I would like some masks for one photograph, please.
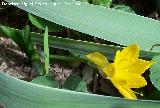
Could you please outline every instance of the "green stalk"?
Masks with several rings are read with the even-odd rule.
[[[47,76],[49,72],[49,66],[50,68],[49,61],[49,51],[48,38],[48,27],[46,27],[44,37],[44,51],[45,57],[44,55],[45,63],[45,70]]]

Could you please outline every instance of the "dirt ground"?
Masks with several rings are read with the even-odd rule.
[[[31,69],[30,67],[26,65],[27,58],[26,57],[24,53],[23,54],[14,42],[13,43],[10,39],[2,38],[1,36],[0,41],[0,72],[4,72],[8,74],[17,78],[22,79],[28,77],[29,74],[28,74]]]
[[[27,58],[26,56],[12,40],[6,38],[0,37],[0,72],[3,72],[20,79],[26,80],[28,81],[32,79],[30,75],[30,74],[32,70],[31,66],[27,63]],[[67,76],[68,77],[74,70],[74,68],[66,65],[65,63],[56,61],[57,62],[51,62],[51,66],[50,71],[53,75],[55,79],[59,81],[59,83],[63,83]]]

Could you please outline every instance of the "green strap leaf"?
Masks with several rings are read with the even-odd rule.
[[[83,93],[65,90],[53,88],[48,87],[30,83],[29,82],[25,82],[12,77],[0,72],[0,105],[1,105],[5,108],[65,108],[114,108],[139,108],[137,107],[144,108],[154,108],[159,108],[160,104],[160,102],[158,101],[139,100],[133,101],[135,100],[129,100],[120,98],[116,98],[108,96],[101,96],[93,94]]]
[[[140,45],[141,50],[149,51],[151,47],[155,44],[158,44],[160,41],[160,29],[159,31],[160,26],[160,22],[155,20],[136,15],[135,14],[127,13],[116,10],[93,5],[83,2],[68,0],[45,0],[45,2],[49,4],[47,5],[34,5],[30,4],[31,2],[36,3],[34,2],[43,3],[44,1],[44,0],[5,0],[8,2],[19,2],[20,4],[16,6],[28,12],[38,16],[45,19],[75,30],[97,37],[124,45],[128,45],[134,43]],[[26,6],[22,4],[21,3],[21,2],[25,2],[29,4]]]
[[[116,52],[118,50],[122,50],[122,48],[121,47],[113,46],[108,45],[89,42],[84,42],[84,41],[68,39],[64,38],[60,38],[55,36],[49,36],[49,46],[51,47],[60,48],[58,49],[68,50],[77,54],[75,54],[78,57],[80,57],[85,54],[97,51],[103,53],[109,60],[113,60]],[[0,26],[0,33],[1,33],[6,36],[9,37],[12,35],[17,34],[19,34],[23,31],[15,29],[3,26]],[[31,34],[31,38],[34,43],[43,45],[44,40],[43,34],[36,33],[32,33],[31,31],[30,36]],[[140,56],[141,58],[152,59],[152,57],[160,54],[160,53],[156,52],[153,52],[141,50],[140,52]],[[9,31],[9,33],[7,32],[5,31]],[[79,52],[80,55],[78,55]]]

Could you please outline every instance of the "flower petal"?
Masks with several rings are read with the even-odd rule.
[[[147,83],[144,77],[143,77],[139,75],[135,75],[137,74],[134,75],[129,78],[128,77],[127,84],[129,88],[139,88],[144,86],[148,84]]]
[[[125,84],[126,85],[130,88],[139,88],[144,86],[148,84],[147,83],[145,79],[145,78],[138,74],[134,74],[129,72],[123,72],[120,74],[116,74],[114,78],[114,80],[115,80],[121,84]],[[121,83],[121,82],[125,82],[126,83]]]
[[[140,74],[144,73],[146,69],[147,69],[153,64],[155,63],[151,61],[147,61],[140,59],[138,59],[132,66],[128,67],[128,71],[132,73],[135,73]]]
[[[107,75],[108,78],[110,78],[114,77],[115,73],[116,72],[115,67],[113,63],[109,63],[108,65],[103,67],[98,67],[102,69],[100,70],[105,74],[103,75]]]
[[[113,80],[111,80],[114,85],[125,98],[130,99],[137,99],[136,95],[135,95],[131,89],[126,85],[122,85]]]
[[[125,71],[127,68],[127,70],[132,66],[134,65],[135,61],[134,61],[130,59],[122,59],[124,60],[120,60],[118,64],[114,63],[113,63],[116,69],[116,70],[121,71]]]
[[[134,45],[131,45],[123,49],[121,52],[118,50],[115,57],[114,63],[117,64],[122,60],[129,59],[135,60],[138,59],[139,53],[139,48],[136,44],[132,44]]]
[[[101,67],[103,67],[107,65],[108,65],[109,62],[108,61],[106,57],[102,54],[98,52],[93,52],[95,53],[91,53],[86,55],[87,59],[88,59],[97,65]]]
[[[147,61],[140,59],[139,59],[135,61],[129,60],[121,60],[117,65],[114,63],[116,70],[120,72],[120,71],[124,72],[128,72],[133,73],[140,74],[140,75],[145,72],[145,70],[149,68],[152,64],[153,64],[155,63],[151,61]]]

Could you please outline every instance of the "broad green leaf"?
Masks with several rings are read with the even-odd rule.
[[[49,51],[48,38],[48,27],[46,27],[44,37],[44,55],[45,53],[44,57],[45,67],[45,71],[46,75],[48,75],[50,66],[49,61]]]
[[[40,76],[35,78],[31,81],[31,82],[35,84],[42,85],[50,87],[57,88],[59,87],[58,82],[54,80],[47,76]]]
[[[93,94],[76,92],[74,91],[63,90],[63,89],[52,88],[44,86],[22,81],[18,79],[12,77],[0,72],[0,105],[3,105],[4,108],[154,108],[159,108],[160,104],[160,101],[136,100],[130,100],[108,96],[102,96]]]
[[[112,8],[114,9],[126,12],[132,13],[136,14],[135,13],[129,6],[123,5],[116,5]]]
[[[48,5],[31,5],[30,2],[44,2],[44,0],[7,0],[5,1],[12,2],[24,2],[28,3],[28,6],[25,6],[20,3],[20,4],[16,6],[28,12],[45,19],[75,30],[103,39],[121,44],[123,45],[136,44],[140,45],[140,48],[145,51],[149,51],[152,46],[160,42],[160,29],[159,31],[160,26],[160,22],[152,19],[147,18],[133,14],[120,11],[113,9],[105,8],[101,6],[97,6],[90,4],[82,2],[76,1],[68,0],[65,2],[66,0],[58,1],[60,0],[45,0],[45,3],[48,3]]]
[[[67,78],[64,83],[63,86],[64,89],[66,89],[79,92],[87,92],[87,89],[86,84],[81,77],[75,74],[72,74],[68,77]]]
[[[160,91],[160,55],[153,57],[152,61],[153,60],[155,63],[152,67],[151,65],[150,74],[151,72],[150,77],[151,81],[156,88]]]
[[[92,0],[93,4],[94,4],[106,7],[110,7],[111,2],[113,1],[111,0]]]
[[[122,48],[120,47],[108,45],[89,42],[79,41],[81,40],[76,40],[61,38],[54,36],[49,36],[49,46],[52,47],[61,49],[66,50],[68,50],[75,53],[73,54],[78,57],[82,57],[82,59],[85,55],[83,54],[85,54],[97,51],[103,53],[109,60],[113,60],[116,52],[118,50],[122,50]],[[11,35],[6,32],[7,31],[11,32],[13,36],[13,34],[17,34],[17,35],[21,33],[23,31],[3,26],[0,26],[0,33],[3,34],[8,37]],[[43,44],[44,39],[43,34],[35,33],[30,33],[32,41],[37,44],[39,44],[43,45],[44,43]],[[160,53],[156,52],[147,51],[141,50],[140,53],[140,57],[143,58],[148,59],[152,59],[152,57],[160,54]]]
[[[83,80],[88,84],[92,82],[93,79],[94,69],[93,67],[86,65],[85,65],[83,70],[82,71],[83,76]]]
[[[52,22],[46,20],[37,16],[30,14],[28,14],[29,18],[29,19],[33,25],[34,25],[38,28],[43,29],[41,30],[45,30],[46,25],[48,27],[48,31],[51,32],[59,32],[64,30],[64,27],[61,26]]]

